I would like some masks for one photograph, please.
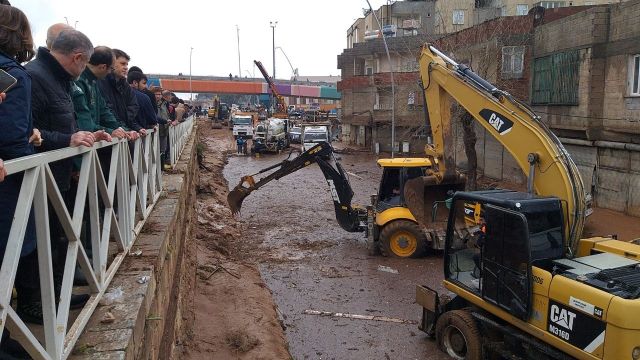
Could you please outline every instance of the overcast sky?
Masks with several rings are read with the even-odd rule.
[[[368,7],[366,0],[331,0],[315,1],[275,0],[243,0],[227,1],[205,0],[154,1],[124,0],[92,1],[82,0],[10,0],[12,4],[25,12],[30,21],[36,45],[44,45],[47,29],[51,24],[67,21],[88,36],[95,46],[104,45],[123,50],[131,56],[130,65],[139,66],[147,73],[189,74],[189,48],[194,47],[192,58],[192,74],[227,76],[230,72],[235,76],[238,72],[236,24],[239,28],[242,77],[250,75],[261,76],[253,64],[254,59],[262,62],[272,77],[272,33],[269,21],[278,21],[275,31],[275,45],[283,48],[294,68],[298,68],[301,76],[316,76],[339,75],[337,56],[346,46],[346,30],[362,13],[362,9]],[[276,52],[276,74],[279,79],[290,79],[292,70],[279,48]],[[387,0],[369,0],[375,10]]]

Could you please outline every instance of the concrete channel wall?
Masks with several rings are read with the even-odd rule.
[[[132,250],[119,269],[107,291],[120,288],[123,293],[121,301],[108,305],[99,305],[77,343],[69,359],[170,359],[182,324],[182,293],[185,288],[189,288],[188,279],[184,271],[186,264],[184,253],[192,240],[193,226],[192,220],[195,210],[196,185],[198,177],[195,140],[198,136],[195,128],[174,171],[163,176],[164,192],[145,224]],[[115,318],[109,322],[107,312]]]

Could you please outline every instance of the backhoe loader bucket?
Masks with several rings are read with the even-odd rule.
[[[456,175],[439,182],[435,176],[425,176],[412,179],[407,181],[404,186],[404,196],[407,206],[420,225],[433,229],[436,223],[447,223],[448,212],[444,203],[450,196],[448,193],[464,190],[466,181],[463,175]],[[433,208],[436,201],[443,204],[438,206],[437,217],[435,217],[435,223],[432,217]]]
[[[227,197],[227,201],[233,215],[235,215],[240,213],[241,208],[243,200],[254,190],[254,181],[252,177],[248,176],[242,178],[237,186],[231,191],[229,193]],[[249,187],[244,186],[245,182],[248,183]]]

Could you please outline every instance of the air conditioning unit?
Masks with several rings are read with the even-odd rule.
[[[364,39],[365,41],[378,38],[382,35],[380,31],[379,30],[375,30],[373,31],[366,31],[364,35]]]

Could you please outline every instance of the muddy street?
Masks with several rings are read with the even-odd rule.
[[[422,311],[414,302],[416,284],[420,283],[442,291],[442,258],[434,254],[420,259],[397,259],[368,255],[363,233],[347,233],[337,223],[328,186],[318,166],[314,164],[266,185],[244,199],[241,216],[232,217],[226,202],[227,191],[236,185],[242,176],[255,173],[285,159],[288,154],[255,156],[236,156],[231,135],[227,129],[212,129],[209,122],[201,121],[199,127],[200,176],[198,186],[196,253],[193,257],[194,300],[184,317],[187,326],[183,346],[185,359],[256,359],[447,359],[435,343],[416,327]],[[337,155],[347,172],[355,195],[352,203],[365,206],[376,191],[381,174],[374,155],[359,152]],[[635,218],[596,208],[596,214],[587,220],[585,236],[618,233],[623,240],[630,240],[629,234],[640,234],[640,225]],[[334,313],[384,317],[393,321],[364,320],[330,316]],[[507,189],[513,184],[500,183]]]
[[[318,166],[314,164],[277,181],[273,181],[245,199],[240,220],[242,239],[251,254],[247,260],[257,262],[263,279],[271,290],[283,321],[291,355],[296,359],[438,359],[447,357],[438,350],[434,342],[416,328],[422,310],[414,303],[416,283],[423,283],[440,290],[442,259],[435,255],[420,259],[403,260],[367,255],[364,233],[347,233],[337,224],[328,186]],[[337,155],[347,171],[355,194],[353,203],[365,206],[376,191],[381,173],[372,155],[357,153]],[[241,176],[253,173],[285,159],[286,155],[267,155],[257,158],[232,154],[223,173],[231,188],[236,185]],[[381,316],[407,320],[403,323],[349,319],[305,314],[305,310],[311,310]]]

